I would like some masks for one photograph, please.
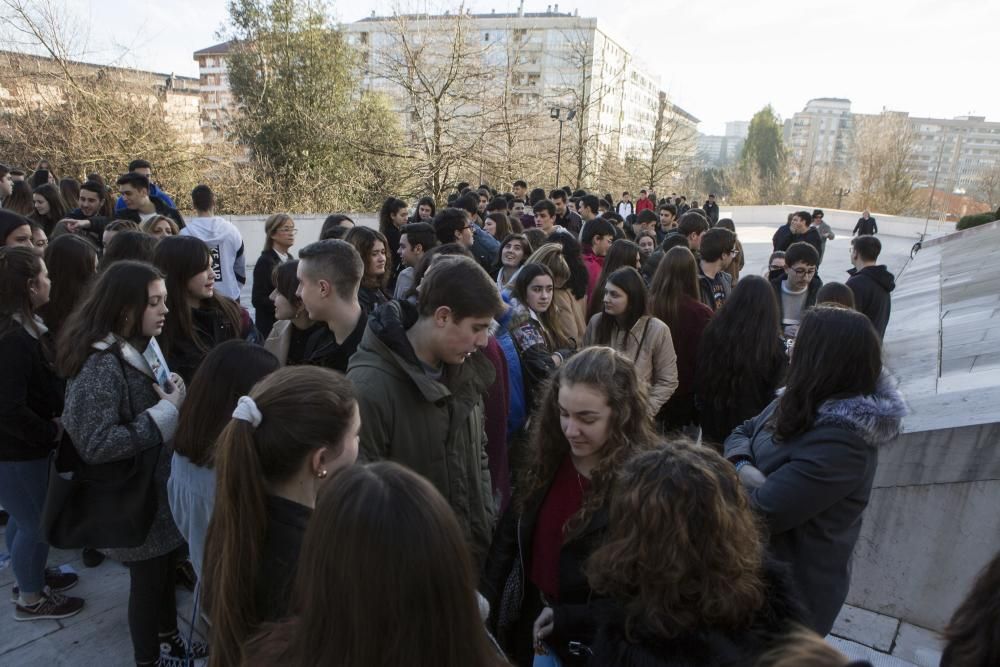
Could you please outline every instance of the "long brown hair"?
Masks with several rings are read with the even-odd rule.
[[[942,635],[947,643],[940,663],[941,667],[967,667],[1000,664],[1000,637],[997,632],[997,624],[1000,617],[1000,553],[980,572],[969,594],[955,612]]]
[[[626,614],[626,634],[632,637],[637,626],[662,638],[672,638],[704,627],[735,632],[750,626],[755,614],[765,604],[765,587],[762,577],[764,543],[754,515],[732,465],[712,450],[678,439],[632,458],[622,469],[617,480],[619,492],[611,499],[608,534],[605,543],[592,554],[585,567],[592,590],[619,600]]]
[[[92,345],[111,334],[126,340],[141,336],[142,319],[149,300],[149,283],[163,279],[163,275],[154,267],[147,263],[123,260],[111,266],[101,274],[83,302],[74,310],[66,321],[57,339],[57,367],[62,377],[69,378],[76,376],[92,352]]]
[[[30,283],[37,278],[42,269],[42,260],[30,248],[0,246],[0,338],[21,326],[35,328],[34,317],[35,313],[30,296]],[[21,319],[20,325],[14,318],[15,314]]]
[[[685,299],[699,300],[699,293],[697,267],[694,256],[688,248],[674,247],[667,252],[657,268],[650,286],[650,309],[653,316],[667,324],[671,330],[678,330],[682,325],[680,308]]]
[[[776,440],[788,441],[812,428],[820,405],[827,400],[873,394],[882,371],[881,342],[869,319],[860,313],[836,307],[816,306],[808,311],[802,319],[787,376],[786,386],[771,420]]]
[[[93,245],[76,235],[66,234],[54,239],[47,247],[45,253],[45,261],[48,268],[52,285],[49,303],[41,308],[39,313],[55,337],[74,308],[85,296],[96,275],[97,253]]]
[[[267,651],[266,633],[253,663],[281,664],[290,667],[377,665],[406,665],[410,667],[484,667],[504,664],[487,639],[476,605],[476,574],[456,516],[441,495],[428,481],[397,464],[385,462],[344,468],[323,488],[303,543],[295,590],[295,618],[271,629],[289,640],[282,651]]]
[[[375,289],[386,289],[393,273],[393,260],[387,239],[383,233],[377,230],[361,226],[357,226],[348,231],[344,238],[345,241],[355,247],[364,262],[364,272],[361,283],[365,287]],[[381,277],[376,277],[369,274],[369,267],[376,242],[381,242],[386,253],[385,271]]]
[[[229,423],[230,417],[240,397],[248,394],[256,383],[279,368],[280,364],[275,356],[263,347],[240,340],[230,340],[222,343],[210,351],[199,366],[190,383],[187,396],[181,407],[174,443],[174,451],[188,458],[195,466],[212,467],[214,460],[215,444],[224,427]]]
[[[611,244],[588,304],[586,315],[587,322],[596,314],[602,312],[605,287],[610,275],[620,269],[626,267],[637,268],[636,258],[640,256],[640,247],[632,241],[624,239],[618,239]]]
[[[59,189],[56,185],[49,183],[45,183],[35,188],[32,194],[41,196],[45,199],[49,206],[49,212],[43,216],[34,211],[27,217],[43,226],[46,235],[50,235],[56,224],[66,216],[67,210],[66,204],[63,200],[62,195]]]
[[[547,276],[553,283],[553,295],[555,291],[555,280],[549,268],[543,264],[533,263],[528,263],[523,265],[511,285],[511,294],[525,309],[529,309],[527,298],[528,290],[532,281],[541,276]],[[535,313],[543,327],[543,333],[550,351],[570,346],[569,339],[562,331],[556,312],[554,297],[547,310]]]
[[[580,351],[556,370],[544,386],[530,433],[529,450],[533,459],[526,473],[523,489],[516,497],[517,506],[522,512],[530,501],[549,487],[561,463],[570,452],[570,446],[561,427],[559,400],[559,390],[562,385],[584,384],[604,394],[612,410],[607,441],[601,449],[601,459],[591,473],[591,487],[579,512],[567,522],[566,539],[587,525],[589,519],[608,499],[616,474],[628,459],[651,446],[655,438],[645,389],[638,379],[632,362],[609,347],[594,346]]]
[[[184,339],[192,340],[201,351],[208,351],[208,346],[194,330],[192,314],[186,299],[187,284],[190,279],[210,266],[211,256],[208,246],[195,236],[177,236],[164,237],[156,245],[153,262],[166,276],[168,312],[162,334],[159,340],[164,353],[169,357],[177,341]],[[242,326],[240,308],[232,301],[215,292],[211,298],[201,300],[201,306],[219,310],[228,321],[235,335],[239,336]]]
[[[216,493],[214,509],[206,534],[203,582],[206,608],[211,618],[211,665],[238,665],[241,659],[241,646],[259,624],[263,611],[256,607],[255,595],[257,578],[269,575],[260,571],[263,545],[266,539],[267,514],[266,507],[267,485],[288,481],[299,471],[307,457],[320,448],[338,448],[350,426],[357,405],[352,385],[343,375],[322,367],[296,366],[279,369],[257,384],[250,393],[264,419],[257,427],[241,419],[231,419],[220,435],[215,451]]]

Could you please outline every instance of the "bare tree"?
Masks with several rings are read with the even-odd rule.
[[[913,199],[913,179],[908,168],[914,149],[915,142],[912,128],[906,117],[898,113],[885,112],[874,116],[860,116],[856,118],[853,151],[855,174],[855,190],[854,206],[859,209],[874,208],[890,214],[901,214],[910,210]]]
[[[680,178],[694,167],[696,154],[697,133],[693,122],[678,108],[669,99],[666,93],[661,91],[658,96],[655,122],[649,133],[649,153],[631,156],[625,159],[631,182],[640,184],[652,190],[656,190]]]
[[[976,180],[974,188],[974,193],[983,201],[987,204],[990,210],[996,210],[1000,205],[1000,161],[996,161],[990,165],[984,167],[979,173]]]
[[[396,15],[376,37],[387,39],[386,46],[372,50],[372,72],[375,78],[389,84],[387,91],[407,117],[411,151],[408,163],[422,190],[441,202],[458,175],[478,172],[482,161],[491,117],[495,116],[494,100],[488,96],[488,86],[497,79],[502,70],[488,60],[493,45],[481,39],[470,15],[460,12],[440,17]]]
[[[601,124],[601,106],[608,103],[620,109],[624,99],[627,61],[616,63],[606,60],[601,50],[596,49],[592,36],[583,30],[566,30],[559,34],[565,48],[555,51],[564,66],[558,70],[560,78],[550,97],[551,103],[575,110],[568,150],[573,185],[581,189],[596,180],[604,152],[601,148],[602,138],[613,138],[620,128]],[[616,152],[618,147],[612,142],[612,147]]]
[[[121,173],[129,161],[140,155],[156,164],[158,181],[177,192],[193,186],[199,169],[206,164],[204,153],[172,125],[168,107],[170,88],[166,81],[153,85],[143,73],[108,66],[101,68],[77,62],[86,52],[86,39],[82,39],[77,26],[86,23],[66,8],[48,0],[0,0],[0,30],[5,43],[13,46],[23,53],[5,53],[0,61],[0,76],[11,96],[5,101],[7,113],[0,123],[0,148],[8,161],[27,166],[44,156],[63,173],[81,177],[94,171],[108,176]]]

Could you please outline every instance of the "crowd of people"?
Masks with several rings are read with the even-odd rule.
[[[547,191],[517,180],[506,194],[461,183],[447,201],[386,199],[375,230],[338,213],[327,218],[318,239],[299,240],[293,215],[275,213],[263,225],[264,249],[253,268],[250,310],[240,302],[248,267],[239,230],[218,215],[210,187],[194,187],[188,219],[153,181],[151,164],[136,159],[117,180],[117,203],[101,175],[57,181],[47,163],[30,174],[32,211],[24,203],[25,182],[0,165],[0,388],[0,503],[9,515],[5,535],[15,577],[15,620],[64,619],[81,611],[86,601],[66,594],[79,575],[46,567],[49,544],[82,549],[87,566],[111,557],[129,568],[128,624],[136,665],[179,665],[207,658],[210,665],[847,665],[849,661],[823,642],[847,596],[851,557],[871,491],[880,447],[898,434],[906,407],[881,359],[892,276],[878,263],[879,239],[860,232],[851,244],[855,273],[846,285],[821,283],[816,275],[830,231],[820,211],[795,213],[775,235],[775,249],[763,276],[747,273],[734,221],[721,218],[713,194],[704,203],[642,191],[636,202],[566,188]],[[952,655],[997,655],[982,617],[997,605],[994,591],[979,590],[955,618]],[[175,586],[194,585],[209,628],[207,645],[178,632]]]

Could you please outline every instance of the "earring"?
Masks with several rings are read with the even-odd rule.
[[[318,479],[324,479],[327,477],[328,473],[327,469],[321,469],[317,475]]]

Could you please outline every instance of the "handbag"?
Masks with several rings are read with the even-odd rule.
[[[99,464],[88,464],[81,459],[67,434],[50,456],[48,487],[41,517],[41,528],[49,545],[61,549],[92,548],[131,548],[140,546],[145,542],[157,511],[157,494],[154,476],[163,447],[162,443],[142,450],[130,458]]]
[[[155,470],[162,450],[162,444],[143,450],[129,459],[93,465],[80,462],[68,469],[59,464],[59,453],[53,452],[50,456],[49,482],[40,524],[50,546],[63,549],[90,548],[130,548],[139,546],[145,542],[157,510],[157,496],[154,481]]]

